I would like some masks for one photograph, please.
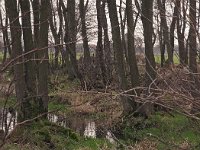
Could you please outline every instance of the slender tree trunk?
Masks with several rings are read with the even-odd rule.
[[[172,52],[172,56],[174,52],[174,38],[175,38],[174,34],[177,20],[178,9],[177,8],[176,1],[175,3],[173,15],[172,22],[170,26],[170,44]]]
[[[3,52],[3,58],[2,63],[4,63],[6,61],[7,57],[7,45],[5,37],[5,30],[7,30],[3,24],[3,22],[1,10],[0,11],[0,23],[3,36],[4,49],[3,47],[4,51]],[[6,19],[7,19],[7,18],[6,17]]]
[[[126,0],[126,4],[127,18],[128,34],[128,57],[131,77],[131,81],[132,87],[138,86],[139,84],[139,74],[136,58],[135,52],[134,37],[134,23],[133,16],[132,1],[130,0]]]
[[[105,8],[106,0],[103,0],[102,7],[102,18],[101,16],[102,20],[102,25],[104,32],[104,50],[105,58],[106,72],[107,82],[110,83],[112,79],[112,61],[110,43],[108,32],[108,26],[107,21]]]
[[[102,23],[101,14],[102,14],[101,11],[102,11],[101,6],[101,0],[96,0],[97,17],[98,25],[98,39],[97,43],[96,52],[97,66],[100,66],[96,68],[99,68],[100,67],[102,79],[105,86],[107,82],[106,71],[104,60],[103,46],[102,41],[103,41],[102,36],[102,25],[101,21]]]
[[[70,79],[74,79],[74,75],[71,62],[70,63],[69,48],[69,43],[70,43],[69,39],[69,35],[68,31],[69,33],[68,21],[67,12],[67,8],[66,8],[64,3],[63,0],[60,0],[61,6],[63,11],[63,15],[65,23],[65,33],[64,37],[65,47],[66,45],[64,54],[65,58],[65,63],[67,71],[69,78]]]
[[[40,23],[39,42],[39,49],[38,56],[40,60],[39,64],[39,89],[38,87],[39,92],[40,100],[39,98],[40,103],[40,107],[39,111],[42,113],[46,113],[48,110],[48,33],[49,25],[48,21],[49,15],[50,4],[49,0],[41,0],[40,15]]]
[[[23,39],[24,43],[24,52],[30,54],[26,54],[24,58],[25,58],[25,68],[26,72],[25,77],[28,93],[29,91],[30,96],[35,96],[36,94],[36,74],[34,64],[35,66],[34,58],[35,52],[31,52],[33,49],[34,48],[33,43],[32,33],[31,26],[30,6],[30,5],[29,1],[27,1],[19,0],[20,6],[21,6],[22,20]]]
[[[79,78],[81,80],[82,77],[81,76],[78,70],[78,65],[76,57],[76,35],[77,31],[76,30],[77,26],[76,26],[75,9],[75,1],[73,0],[68,0],[67,3],[67,9],[68,25],[68,30],[69,42],[68,46],[69,44],[69,54],[71,63],[74,76],[75,77]]]
[[[185,22],[186,17],[186,13],[184,4],[184,0],[183,1],[182,5],[183,9],[183,22],[181,18],[180,20],[181,15],[180,10],[181,12],[181,3],[180,3],[181,1],[180,0],[176,0],[176,6],[178,10],[177,13],[177,35],[178,39],[179,51],[179,55],[180,63],[183,64],[188,64],[186,63],[187,59],[187,54],[185,44],[185,38],[184,40],[185,35],[186,21]]]
[[[88,8],[85,8],[84,1],[85,0],[80,0],[79,2],[79,6],[81,21],[81,30],[83,43],[84,53],[84,64],[86,65],[90,65],[91,61],[90,52],[88,43],[88,39],[86,25],[86,9]],[[86,4],[87,3],[90,1],[88,0],[87,0]]]
[[[145,51],[146,61],[146,71],[145,80],[145,84],[147,87],[152,83],[156,76],[155,67],[155,60],[153,52],[153,43],[152,39],[153,33],[153,0],[147,0],[149,1],[143,0],[142,1],[142,20],[144,32]]]
[[[33,35],[34,39],[33,37],[34,41],[33,39],[34,43],[34,47],[37,48],[38,48],[39,40],[39,11],[40,7],[39,0],[33,0],[32,5],[33,12],[33,16],[34,30],[34,37]]]
[[[25,74],[24,67],[24,62],[22,54],[23,54],[22,50],[21,37],[21,26],[19,20],[19,14],[17,8],[17,0],[6,0],[5,2],[6,10],[8,14],[9,19],[11,24],[10,25],[11,36],[12,42],[12,53],[11,57],[14,59],[16,59],[14,66],[14,70],[15,88],[17,101],[19,105],[18,117],[18,121],[20,122],[28,118],[28,114],[26,114],[26,95],[27,97],[25,79],[24,72]]]
[[[166,10],[165,6],[166,0],[157,0],[158,6],[158,7],[160,11],[161,24],[163,28],[164,40],[167,48],[168,58],[168,62],[169,64],[173,63],[173,51],[171,47],[170,42],[169,31],[166,18]]]
[[[125,33],[125,29],[127,17],[127,11],[124,11],[124,19],[122,13],[122,8],[123,0],[120,0],[119,12],[120,22],[121,33],[122,41],[122,45],[125,57],[125,63],[129,64],[128,63],[129,59],[128,57],[127,42],[127,35]],[[128,71],[129,71],[127,67],[126,69]]]
[[[53,8],[53,4],[51,0],[51,9],[49,10],[49,14],[51,14],[51,16],[49,18],[49,23],[52,34],[55,42],[55,47],[54,45],[55,51],[55,56],[54,61],[55,59],[54,67],[57,68],[58,68],[59,64],[59,52],[61,51],[60,48],[60,36],[58,32],[57,34],[57,27],[55,23],[56,20],[54,19],[55,17],[55,13],[52,11],[54,11]],[[58,2],[57,4],[57,8],[59,9]],[[61,25],[62,27],[62,24]]]
[[[190,0],[190,12],[189,17],[190,19],[189,24],[190,22],[189,37],[189,67],[191,71],[196,73],[197,71],[197,49],[196,32],[196,0]]]
[[[120,35],[120,30],[118,18],[117,13],[116,0],[110,0],[106,2],[108,3],[109,15],[111,24],[112,32],[113,46],[114,52],[116,56],[116,64],[117,74],[119,79],[120,87],[123,90],[127,90],[127,81],[125,73],[124,61],[123,52],[122,43]],[[134,106],[132,105],[133,103],[133,101],[126,97],[122,97],[121,101],[122,99],[123,110],[124,108],[123,112],[125,115],[130,113],[132,111]]]

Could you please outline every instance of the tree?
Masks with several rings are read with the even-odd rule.
[[[4,51],[2,63],[4,63],[6,61],[7,57],[7,52],[10,56],[11,54],[11,52],[10,41],[8,37],[8,28],[7,30],[8,22],[8,16],[6,12],[5,16],[6,15],[5,21],[5,25],[3,25],[3,22],[2,13],[0,9],[0,23],[2,30],[3,37]]]
[[[125,74],[124,59],[123,55],[123,51],[121,39],[120,34],[120,30],[117,13],[116,0],[110,0],[106,2],[108,3],[109,15],[111,24],[112,32],[113,48],[115,52],[116,62],[115,66],[117,71],[118,79],[119,77],[120,88],[123,90],[127,90],[127,80]],[[126,97],[122,97],[122,102],[124,114],[127,114],[131,112],[132,110],[132,101]]]
[[[175,4],[178,10],[177,15],[177,33],[178,41],[179,51],[179,55],[180,63],[183,64],[188,64],[187,53],[185,45],[185,35],[186,23],[185,19],[186,21],[186,13],[185,4],[185,0],[182,0],[182,4],[181,2],[180,4],[181,1],[179,0],[174,1],[176,2]],[[181,4],[183,5],[182,6],[183,16],[181,16]],[[183,19],[180,18],[182,17]]]
[[[102,79],[105,86],[107,82],[106,71],[104,60],[103,46],[102,31],[103,33],[102,28],[102,19],[101,19],[102,17],[101,0],[96,0],[97,17],[98,25],[98,38],[96,50],[96,57],[97,61],[96,59],[97,68],[98,70],[100,68]]]
[[[157,0],[158,6],[160,12],[161,24],[161,30],[164,30],[162,31],[164,39],[164,43],[166,44],[168,55],[168,61],[170,64],[173,63],[173,50],[170,44],[169,30],[168,28],[166,16],[166,10],[165,6],[166,4],[166,0]]]
[[[55,13],[53,9],[53,5],[52,0],[51,1],[51,9],[49,10],[49,14],[51,14],[51,16],[49,18],[49,23],[50,27],[55,43],[55,67],[56,69],[59,65],[59,61],[58,60],[59,56],[59,52],[61,52],[62,55],[62,51],[61,40],[62,32],[63,20],[61,10],[61,5],[59,1],[57,0],[57,7],[59,15],[58,18],[59,16],[59,28],[57,33],[57,26],[55,16],[56,18]]]
[[[29,96],[35,96],[36,94],[36,80],[35,63],[34,58],[35,52],[33,51],[34,49],[32,34],[30,10],[30,5],[29,1],[18,0],[21,7],[22,19],[22,28],[23,34],[24,48],[24,52],[27,53],[24,58],[25,58],[25,68],[26,72],[25,76],[25,80],[27,87],[28,93],[29,91]]]
[[[80,0],[79,3],[80,16],[81,20],[81,30],[83,43],[84,53],[84,63],[86,66],[90,64],[91,62],[90,52],[88,43],[88,39],[86,25],[86,11],[88,4],[89,0],[86,1],[86,5],[84,5],[84,0]]]
[[[153,52],[153,43],[152,39],[153,33],[153,0],[147,0],[149,1],[143,0],[142,1],[142,19],[144,37],[145,49],[146,68],[145,80],[145,84],[147,87],[152,83],[156,76],[155,67],[155,60]]]
[[[48,110],[48,33],[49,25],[48,20],[50,13],[49,15],[50,4],[49,0],[41,0],[40,9],[40,21],[39,40],[39,46],[38,57],[40,61],[38,65],[39,65],[39,76],[38,83],[39,81],[38,90],[39,93],[38,93],[40,97],[38,98],[40,109],[39,107],[39,112],[42,113],[46,113]]]
[[[27,119],[26,102],[27,92],[26,88],[24,72],[25,72],[24,67],[24,61],[22,56],[23,52],[22,50],[21,35],[21,26],[19,20],[19,13],[17,9],[17,1],[15,0],[12,1],[8,0],[6,2],[5,0],[6,11],[8,14],[9,19],[10,23],[11,36],[12,44],[12,53],[11,58],[15,59],[14,70],[15,88],[17,101],[19,105],[18,120],[18,121],[22,121],[26,119]]]
[[[105,7],[106,3],[106,0],[104,0],[102,1],[102,5],[101,9],[102,8],[101,12],[102,18],[101,16],[102,20],[101,21],[104,32],[104,51],[106,71],[107,82],[110,83],[112,78],[112,61],[110,43],[108,31],[108,27],[106,13]]]
[[[190,2],[190,7],[189,22],[190,26],[189,33],[188,41],[189,39],[189,67],[192,72],[196,73],[197,71],[197,60],[196,62],[197,56],[197,49],[196,32],[196,0],[192,0],[188,1]]]
[[[134,40],[134,32],[135,28],[133,19],[133,15],[132,2],[131,0],[126,0],[126,4],[127,18],[128,37],[128,60],[130,69],[131,79],[132,87],[138,86],[139,84],[139,74],[136,58]]]

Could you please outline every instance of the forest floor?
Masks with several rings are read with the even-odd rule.
[[[154,113],[147,119],[140,117],[136,118],[132,116],[125,117],[121,117],[122,109],[118,96],[118,92],[108,89],[106,92],[102,90],[81,91],[79,81],[68,81],[66,76],[60,75],[58,76],[52,76],[50,79],[49,89],[50,91],[49,95],[50,99],[49,104],[49,110],[50,112],[54,111],[53,121],[41,121],[26,125],[20,128],[15,129],[10,138],[6,142],[2,149],[17,150],[29,150],[36,149],[40,150],[53,149],[67,149],[71,150],[75,149],[82,150],[96,150],[100,149],[107,150],[122,149],[145,150],[191,150],[200,150],[200,121],[197,120],[180,112],[184,105],[172,105],[179,110],[178,111],[172,110],[168,111],[162,110]],[[163,94],[161,98],[166,100],[161,104],[165,104],[170,107],[173,100],[173,104],[179,103],[184,103],[185,99],[181,99],[175,94],[176,102],[170,91]],[[174,78],[175,81],[168,82],[168,86],[173,87],[169,84],[176,83],[181,86],[176,76],[181,79],[180,74],[184,74],[179,70],[181,72],[165,72],[165,76],[168,81]],[[88,137],[84,136],[84,131],[87,125],[92,122],[95,122],[96,138]],[[15,106],[15,97],[11,94],[7,101],[7,107],[11,107]],[[0,97],[0,107],[4,106],[6,97],[1,94]],[[112,140],[106,139],[106,134],[108,131],[112,133]],[[6,88],[10,80],[7,76],[4,84]],[[164,86],[160,78],[158,78],[159,84],[160,87]],[[162,87],[167,91],[168,87]],[[156,95],[158,100],[160,95]]]

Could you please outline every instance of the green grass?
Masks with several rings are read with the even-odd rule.
[[[132,125],[128,124],[125,128],[124,131],[125,139],[128,139],[129,143],[134,143],[135,140],[140,141],[146,138],[150,140],[156,141],[158,143],[157,148],[161,150],[170,148],[171,149],[175,149],[177,145],[178,146],[185,142],[188,142],[193,148],[197,146],[200,142],[200,124],[194,124],[194,122],[186,117],[182,115],[176,114],[174,114],[174,117],[167,115],[156,114],[147,120],[140,120],[136,119],[132,124]],[[196,148],[200,150],[200,147]]]
[[[3,59],[3,52],[0,51],[0,63],[2,63]]]
[[[179,58],[179,56],[178,55],[174,55],[173,58],[174,64],[179,64],[180,63]],[[160,64],[161,62],[161,55],[156,55],[154,56],[155,58],[156,63]],[[165,56],[165,60],[167,60],[167,56]]]

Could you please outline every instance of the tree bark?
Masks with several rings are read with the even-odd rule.
[[[188,38],[189,46],[189,67],[192,72],[196,73],[197,71],[197,60],[196,62],[197,56],[197,49],[196,32],[196,0],[191,0],[189,1],[190,3],[190,7],[189,22],[190,26],[189,33],[189,40]]]
[[[8,14],[9,19],[11,24],[10,25],[11,36],[12,42],[12,53],[11,58],[16,59],[14,66],[14,70],[15,88],[17,101],[19,105],[18,117],[18,121],[20,122],[28,118],[28,114],[26,112],[26,98],[27,94],[26,89],[25,79],[24,72],[25,74],[24,67],[24,62],[22,54],[23,54],[22,50],[21,35],[21,26],[19,20],[19,13],[17,9],[17,0],[6,0],[5,2],[6,10]]]
[[[48,110],[48,71],[48,33],[49,25],[48,21],[49,17],[50,4],[49,0],[41,0],[40,15],[40,22],[39,41],[39,49],[38,56],[40,60],[39,64],[39,84],[38,93],[40,97],[38,100],[40,101],[40,110],[39,108],[40,113],[46,113]]]
[[[22,20],[23,39],[24,43],[24,52],[30,54],[26,54],[24,58],[25,58],[25,71],[26,69],[25,79],[27,87],[27,89],[30,95],[28,96],[35,96],[36,94],[36,74],[34,65],[35,65],[34,57],[35,53],[33,50],[34,48],[33,43],[31,22],[30,9],[30,5],[29,1],[27,1],[19,0],[20,6],[21,6]]]
[[[96,0],[97,17],[98,25],[98,38],[96,50],[96,54],[97,64],[96,62],[97,66],[97,69],[100,68],[102,79],[105,86],[107,82],[106,71],[104,60],[103,46],[102,41],[103,41],[102,36],[103,35],[102,32],[102,25],[101,21],[102,23],[101,15],[102,17],[101,13],[102,15],[101,10],[102,12],[101,5],[101,0]]]
[[[113,46],[114,52],[116,56],[116,64],[117,74],[119,79],[120,87],[123,90],[127,90],[127,81],[125,73],[124,61],[123,52],[122,43],[120,35],[120,30],[118,18],[117,13],[116,0],[110,0],[106,2],[108,3],[109,15],[111,24],[112,32]],[[130,113],[133,109],[132,105],[133,101],[126,97],[121,96],[123,97],[121,97],[123,108],[123,112],[125,115]]]
[[[108,27],[106,13],[105,8],[106,0],[103,0],[102,7],[102,21],[101,21],[104,32],[104,48],[105,60],[106,72],[107,82],[110,83],[112,79],[112,61],[110,43],[108,32]]]
[[[142,21],[144,32],[144,39],[145,47],[146,71],[145,80],[145,84],[147,87],[152,83],[156,76],[155,67],[155,60],[153,52],[153,43],[152,39],[153,33],[153,0],[147,0],[149,1],[143,0],[142,1]]]
[[[171,64],[173,63],[173,51],[171,47],[170,42],[169,31],[166,18],[166,10],[165,6],[166,0],[157,0],[158,6],[160,13],[161,23],[163,31],[164,39],[164,43],[166,44],[168,56],[168,63]]]
[[[126,4],[127,18],[128,37],[128,60],[130,69],[131,81],[132,87],[134,87],[138,86],[140,82],[139,81],[139,74],[136,58],[134,40],[134,31],[135,33],[134,24],[133,16],[132,1],[130,0],[126,0]]]
[[[86,25],[86,9],[88,8],[85,8],[84,1],[85,0],[80,0],[79,3],[79,7],[81,22],[81,33],[83,42],[84,54],[84,64],[87,65],[85,66],[90,65],[91,61],[90,52],[89,48],[88,39]],[[86,4],[87,3],[88,3],[89,0],[87,0]]]

